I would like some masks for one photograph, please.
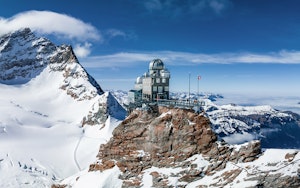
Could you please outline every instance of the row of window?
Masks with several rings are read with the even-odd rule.
[[[165,87],[161,86],[153,86],[152,90],[154,91],[152,92],[156,92],[161,93],[165,91],[169,91],[169,86],[163,86]]]
[[[167,83],[167,79],[165,78],[160,79],[162,78],[156,78],[155,82],[156,80],[156,83]]]

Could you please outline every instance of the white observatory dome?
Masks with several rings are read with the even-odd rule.
[[[141,77],[137,77],[136,82],[136,84],[142,84],[142,78]]]
[[[160,70],[164,69],[164,62],[163,64],[162,60],[158,59],[156,59],[152,60],[149,64],[149,70]]]

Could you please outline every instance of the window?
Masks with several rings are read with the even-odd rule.
[[[153,86],[153,92],[157,92],[157,86]]]
[[[161,93],[163,92],[163,87],[162,86],[158,86],[158,92]]]
[[[167,86],[165,86],[164,89],[165,91],[169,91],[169,87]]]
[[[160,83],[160,78],[156,78],[156,83]]]
[[[162,80],[162,83],[166,83],[166,79],[164,77]]]

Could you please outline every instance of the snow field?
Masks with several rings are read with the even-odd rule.
[[[100,145],[108,141],[112,134],[112,130],[120,123],[120,119],[108,118],[104,125],[88,126],[82,127],[81,123],[82,119],[91,110],[93,105],[99,101],[106,102],[108,94],[102,95],[98,95],[90,100],[77,101],[60,88],[63,78],[62,73],[51,71],[48,65],[40,75],[23,85],[8,85],[0,84],[0,155],[0,187],[50,187],[52,183],[56,183],[60,180],[77,173],[81,170],[86,168],[95,161]],[[86,83],[81,83],[92,90],[96,90],[87,80]]]

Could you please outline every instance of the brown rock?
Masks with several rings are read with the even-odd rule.
[[[64,185],[54,184],[50,186],[52,187],[50,188],[64,188],[68,186],[66,185]]]
[[[260,142],[254,142],[241,147],[241,149],[232,153],[233,149],[224,143],[217,143],[217,137],[210,127],[210,121],[202,115],[194,113],[190,110],[173,108],[159,107],[158,109],[152,108],[155,113],[148,111],[134,110],[113,132],[113,138],[106,144],[101,146],[97,157],[103,162],[94,164],[90,166],[90,171],[110,169],[117,165],[123,174],[119,177],[124,180],[123,187],[139,187],[141,174],[143,170],[150,168],[153,166],[161,168],[164,167],[168,168],[179,167],[188,168],[175,176],[181,177],[179,181],[190,182],[200,178],[204,174],[213,174],[218,170],[225,168],[228,160],[236,162],[240,157],[244,161],[251,161],[255,159],[256,155],[260,153]],[[204,172],[196,168],[197,165],[185,160],[196,154],[202,154],[213,163]],[[168,187],[168,178],[164,175],[154,171],[151,174],[153,178],[153,187]]]
[[[106,144],[101,146],[97,157],[103,161],[99,164],[94,164],[90,166],[90,170],[103,170],[111,168],[116,164],[122,172],[130,171],[132,173],[138,174],[143,170],[149,168],[153,165],[159,167],[172,167],[176,163],[184,161],[192,155],[208,151],[213,146],[217,139],[217,136],[211,130],[209,121],[206,117],[194,113],[190,110],[180,109],[169,109],[165,107],[158,107],[158,114],[145,111],[134,110],[113,132],[113,138]],[[161,116],[162,114],[168,112],[168,113]],[[139,155],[138,151],[142,151]]]
[[[260,141],[254,141],[250,142],[246,145],[240,146],[242,147],[238,150],[240,151],[234,151],[230,158],[231,161],[238,162],[249,162],[253,161],[258,158],[258,155],[261,154],[261,150]]]
[[[295,157],[298,153],[298,151],[293,152],[295,153],[288,153],[285,155],[285,159],[289,160],[287,161],[289,162],[293,161]]]

